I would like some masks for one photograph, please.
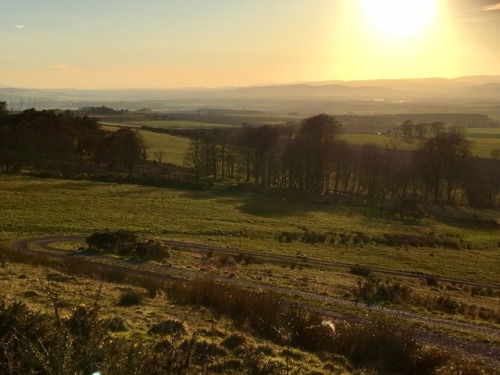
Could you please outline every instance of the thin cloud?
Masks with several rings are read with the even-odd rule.
[[[483,8],[486,11],[500,11],[500,3],[495,4],[491,5],[490,5]]]
[[[73,71],[81,69],[80,67],[69,65],[64,63],[60,63],[60,64],[51,65],[47,66],[44,66],[43,69],[49,70],[68,71]]]
[[[24,25],[18,24],[20,25],[14,25],[14,28],[17,29],[24,29],[27,27]]]

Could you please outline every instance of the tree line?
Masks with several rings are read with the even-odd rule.
[[[91,162],[111,168],[125,171],[128,175],[132,175],[137,164],[147,157],[146,149],[143,141],[136,131],[126,128],[122,128],[114,132],[105,131],[101,129],[96,119],[85,116],[79,117],[68,111],[37,111],[33,109],[14,114],[9,113],[6,106],[0,102],[0,170],[8,172],[16,172],[26,169],[76,168],[76,165],[87,162]]]
[[[390,147],[382,148],[369,144],[362,146],[350,145],[339,139],[343,127],[334,117],[323,114],[302,120],[299,124],[269,125],[254,127],[246,125],[236,129],[217,129],[192,131],[190,145],[185,156],[185,165],[190,168],[196,181],[209,178],[215,180],[236,179],[293,193],[317,195],[357,203],[382,206],[406,200],[421,200],[441,204],[467,204],[480,207],[498,207],[500,203],[500,162],[496,160],[474,158],[471,153],[471,145],[459,129],[446,128],[440,123],[425,125],[427,131],[419,148],[415,151],[405,151]]]
[[[479,207],[500,207],[500,160],[474,158],[471,154],[471,146],[460,130],[446,128],[439,123],[426,125],[427,133],[416,151],[405,151],[392,147],[380,148],[371,144],[360,146],[347,144],[339,138],[344,126],[332,116],[321,114],[296,123],[258,126],[244,125],[240,127],[190,130],[190,143],[185,156],[185,164],[191,172],[195,187],[214,180],[236,180],[276,189],[288,194],[319,196],[334,201],[383,207],[406,200],[418,200],[444,204],[466,204]],[[94,118],[78,116],[71,112],[26,110],[20,113],[9,113],[5,102],[0,102],[0,171],[17,172],[25,169],[78,171],[81,165],[97,165],[132,176],[138,165],[147,161],[147,152],[144,142],[135,130],[124,128],[111,132],[102,130]],[[416,130],[410,122],[401,127]]]

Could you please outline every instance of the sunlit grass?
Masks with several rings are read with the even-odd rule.
[[[379,147],[386,148],[393,148],[405,150],[416,150],[422,143],[422,141],[415,140],[410,143],[389,135],[372,133],[374,134],[364,133],[348,133],[340,135],[340,139],[344,140],[349,144],[361,145],[368,144],[373,144]],[[490,158],[493,150],[500,148],[500,129],[494,128],[472,128],[465,131],[466,139],[472,142],[471,150],[473,155],[486,158]]]
[[[188,138],[176,136],[164,133],[158,133],[145,130],[137,129],[138,132],[143,138],[147,147],[148,159],[182,166],[185,155],[190,142]],[[101,127],[103,130],[113,132],[119,129],[124,124],[112,123],[101,123]]]
[[[141,130],[139,132],[143,138],[148,148],[149,160],[153,160],[160,161],[164,163],[169,163],[179,165],[183,165],[183,161],[190,141],[186,138],[162,133],[157,133]]]
[[[488,158],[490,158],[493,150],[500,149],[500,138],[487,138],[483,137],[479,138],[467,137],[468,140],[472,142],[472,151],[473,155]]]
[[[180,322],[185,331],[177,336],[165,334],[173,341],[181,342],[195,334],[200,342],[209,342],[222,348],[227,339],[235,335],[243,336],[243,340],[235,349],[250,351],[252,348],[266,346],[274,359],[285,361],[281,356],[283,349],[281,345],[263,339],[234,325],[233,321],[226,316],[220,314],[216,316],[207,308],[198,305],[178,304],[164,293],[152,296],[142,287],[99,281],[91,278],[65,274],[50,268],[16,263],[8,261],[0,270],[0,289],[9,301],[21,301],[33,311],[53,315],[54,311],[52,298],[57,298],[59,315],[65,319],[72,315],[77,306],[91,308],[97,303],[100,319],[117,319],[123,323],[123,330],[111,333],[114,339],[125,338],[130,340],[153,339],[147,332],[154,326],[162,322]],[[323,364],[320,358],[314,354],[293,349],[296,360],[290,360],[290,367],[299,371],[305,368],[311,368],[317,372],[322,369]],[[139,304],[131,306],[121,306],[118,302],[125,295],[136,295],[140,297]],[[235,360],[241,356],[230,351],[223,351],[224,360]],[[47,290],[52,293],[51,297],[47,294]]]
[[[274,252],[295,256],[300,253],[313,258],[446,275],[494,282],[498,278],[496,265],[500,260],[500,249],[497,245],[499,232],[491,229],[465,229],[428,219],[418,226],[406,226],[399,221],[369,217],[354,209],[340,209],[318,203],[297,202],[251,193],[232,194],[219,192],[198,192],[173,190],[131,185],[122,185],[76,181],[34,179],[26,177],[1,175],[0,180],[0,212],[0,240],[12,240],[18,237],[38,234],[73,233],[90,233],[96,230],[109,229],[113,230],[126,229],[153,236],[261,251]],[[358,231],[370,235],[389,233],[425,233],[430,232],[460,234],[465,242],[473,244],[471,251],[464,248],[454,250],[374,246],[332,245],[328,243],[312,245],[299,242],[283,243],[277,241],[277,234],[283,231],[301,231],[302,228],[321,233],[332,231],[339,233],[352,233]]]
[[[490,136],[498,138],[500,137],[500,127],[498,128],[494,128],[488,127],[490,128],[469,128],[465,129],[465,132],[466,136],[474,137],[475,136],[479,135],[484,136],[482,135]]]

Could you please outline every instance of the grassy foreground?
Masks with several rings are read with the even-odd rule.
[[[285,347],[254,335],[250,332],[239,329],[226,316],[214,313],[209,309],[195,305],[179,303],[162,292],[152,293],[141,287],[105,282],[63,273],[41,266],[35,266],[7,261],[0,269],[0,290],[9,291],[0,301],[0,321],[9,323],[0,334],[0,342],[7,342],[10,335],[19,340],[18,347],[4,347],[4,354],[0,354],[0,372],[29,374],[89,374],[98,370],[106,374],[188,374],[213,373],[236,374],[244,368],[253,373],[280,374],[287,373],[302,374],[334,373],[351,374],[352,368],[347,359],[340,356],[330,358],[320,357],[306,351]],[[23,352],[22,357],[7,360],[8,354],[15,354],[18,350]]]
[[[0,241],[8,242],[22,236],[54,234],[90,233],[96,230],[108,229],[112,230],[127,229],[151,236],[292,255],[304,255],[310,258],[327,259],[341,262],[428,273],[487,282],[498,282],[497,266],[500,262],[500,247],[498,241],[498,229],[466,226],[463,221],[438,221],[429,217],[417,225],[405,225],[395,217],[375,218],[369,213],[347,208],[339,208],[322,204],[292,201],[261,193],[218,191],[204,192],[182,191],[131,185],[121,185],[80,181],[37,179],[24,176],[0,175]],[[391,234],[411,234],[445,236],[457,242],[457,248],[435,248],[398,246],[328,243],[308,244],[297,240],[291,243],[279,242],[276,237],[283,232],[302,232],[306,230],[318,233],[361,233],[367,236],[377,236]],[[464,212],[459,213],[466,218],[480,215],[498,220],[498,212]],[[451,209],[445,216],[457,215],[458,209]]]

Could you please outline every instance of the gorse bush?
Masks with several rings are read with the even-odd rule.
[[[106,253],[110,253],[125,256],[133,256],[145,261],[151,260],[156,261],[162,261],[168,259],[170,256],[167,246],[162,241],[154,239],[141,239],[134,233],[129,231],[119,230],[121,231],[105,232],[98,232],[94,233],[87,238],[85,242],[89,245],[89,249],[97,249]]]
[[[398,282],[394,283],[389,281],[383,281],[375,276],[370,276],[363,280],[358,280],[358,285],[353,290],[354,295],[358,298],[369,303],[385,302],[398,303],[406,303],[411,301],[413,297],[413,291],[407,286]]]
[[[355,265],[357,266],[351,266],[349,272],[354,275],[360,276],[367,277],[371,274],[371,270],[368,267],[362,266]]]
[[[94,233],[87,238],[86,242],[90,247],[94,247],[107,253],[124,253],[125,256],[128,250],[131,250],[132,245],[137,241],[138,237],[133,232],[120,230],[122,231],[106,232],[98,232]]]
[[[100,307],[96,304],[87,305],[81,304],[72,309],[68,316],[61,316],[58,310],[54,309],[53,314],[43,314],[32,311],[23,303],[0,301],[0,374],[11,375],[88,375],[97,371],[107,375],[121,375],[126,374],[145,375],[236,374],[257,374],[280,375],[284,373],[285,367],[283,363],[271,360],[272,351],[266,354],[247,342],[244,335],[236,334],[229,335],[222,345],[200,337],[198,331],[190,335],[186,333],[182,322],[174,320],[166,320],[152,326],[149,337],[136,336],[132,339],[112,335],[112,331],[123,323],[121,319],[99,319]],[[238,349],[237,357],[227,358],[227,348]]]
[[[9,303],[2,300],[0,306],[0,374],[41,375],[66,374],[86,375],[99,371],[108,375],[137,374],[187,374],[192,366],[190,360],[192,353],[189,343],[195,338],[182,340],[178,346],[170,346],[161,350],[154,350],[154,342],[141,340],[130,341],[111,336],[108,322],[99,319],[98,305],[79,305],[75,307],[69,317],[61,317],[56,309],[52,315],[32,312],[23,304],[17,302]]]
[[[438,236],[433,233],[386,233],[379,235],[371,235],[361,232],[345,232],[337,233],[332,231],[328,233],[319,233],[303,228],[303,232],[289,232],[285,231],[278,233],[276,237],[279,242],[290,243],[297,241],[309,244],[326,243],[334,245],[342,245],[363,246],[367,245],[397,247],[412,247],[416,248],[423,247],[438,247],[456,249],[466,246],[471,246],[464,243],[461,239],[451,235],[446,234]]]

